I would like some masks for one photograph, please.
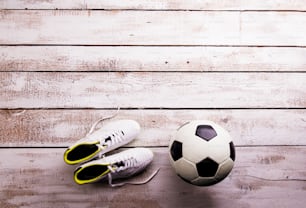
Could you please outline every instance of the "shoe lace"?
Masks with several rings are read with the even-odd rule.
[[[118,132],[115,132],[110,135],[109,136],[105,138],[101,138],[99,142],[100,143],[96,145],[98,146],[102,149],[104,149],[106,147],[122,141],[123,140],[124,132],[122,131]],[[117,116],[120,110],[120,107],[117,107],[117,111],[113,114],[109,116],[105,117],[103,117],[97,120],[92,126],[87,134],[87,136],[93,133],[98,125],[99,124],[106,120],[111,119]],[[103,157],[103,154],[99,154],[98,157],[99,158]]]
[[[109,165],[108,168],[110,171],[110,173],[108,173],[108,181],[110,186],[113,187],[118,187],[123,186],[127,184],[134,185],[142,185],[147,183],[153,179],[157,174],[159,172],[160,168],[159,168],[156,170],[145,179],[141,181],[137,181],[129,182],[129,181],[121,183],[113,183],[112,180],[112,174],[126,169],[131,167],[135,167],[137,162],[137,160],[133,158],[127,158],[126,160],[115,163],[113,165]]]
[[[118,162],[113,165],[109,165],[108,168],[110,171],[110,173],[108,173],[108,181],[110,186],[113,187],[119,187],[127,184],[134,185],[140,185],[145,184],[152,180],[157,174],[159,172],[160,168],[156,170],[150,175],[145,179],[143,181],[131,182],[116,183],[116,184],[112,183],[112,173],[118,172],[127,168],[136,166],[137,161],[133,158],[128,158],[123,161],[119,162]],[[96,144],[103,149],[107,146],[120,142],[124,139],[124,133],[123,131],[119,131],[113,133],[105,139],[105,138],[101,139],[99,143],[100,144]],[[87,134],[88,135],[92,134],[93,132],[96,128],[98,124],[106,120],[111,119],[117,116],[120,110],[120,107],[118,107],[116,112],[112,115],[105,117],[101,118],[94,123],[91,128]],[[104,155],[99,153],[98,157],[100,158],[104,157]]]
[[[122,131],[116,131],[118,132],[114,132],[106,138],[101,138],[99,142],[99,144],[95,144],[102,149],[107,148],[105,147],[111,146],[115,144],[120,143],[125,139],[124,136],[124,132]],[[99,153],[99,158],[100,158],[104,155],[101,153]]]
[[[120,110],[120,107],[118,107],[116,112],[112,115],[105,117],[103,117],[99,119],[93,124],[91,128],[87,134],[88,135],[92,134],[93,132],[96,128],[98,124],[106,120],[111,119],[117,116]]]

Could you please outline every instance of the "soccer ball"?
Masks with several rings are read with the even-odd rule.
[[[224,179],[230,172],[234,166],[235,156],[235,149],[231,138],[228,132],[220,126],[211,121],[205,120],[198,120],[186,123],[178,129],[175,136],[170,142],[169,149],[170,162],[178,176],[180,177],[185,181],[194,185],[203,186],[207,186],[215,184]]]

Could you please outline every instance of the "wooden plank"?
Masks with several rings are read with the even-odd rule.
[[[306,22],[306,13],[302,12],[207,12],[175,11],[106,11],[56,10],[38,11],[14,10],[1,10],[0,15],[1,19],[0,24],[0,29],[3,33],[0,37],[0,44],[38,44],[93,45],[217,45],[278,46],[306,46],[305,28]]]
[[[243,146],[262,145],[306,145],[306,138],[305,134],[306,124],[306,110],[120,110],[119,114],[113,119],[133,119],[139,122],[142,128],[140,135],[131,143],[127,146],[168,146],[170,140],[174,135],[179,126],[191,120],[200,120],[206,119],[214,121],[227,129],[233,138],[235,145]],[[36,147],[49,146],[58,147],[69,146],[77,140],[86,135],[93,123],[100,118],[114,114],[116,110],[9,110],[0,110],[0,146],[9,147]]]
[[[123,108],[305,108],[306,104],[306,92],[305,88],[306,78],[306,73],[192,73],[177,72],[173,73],[149,72],[112,72],[98,73],[76,72],[38,72],[34,73],[30,72],[2,72],[0,76],[1,81],[0,86],[0,108],[114,108],[114,106],[119,106]]]
[[[142,46],[136,47],[95,47],[73,46],[0,46],[0,71],[190,71],[290,71],[306,71],[306,48],[278,47],[146,47]]]
[[[188,2],[183,0],[144,0],[133,0],[125,1],[115,0],[111,1],[105,0],[66,0],[64,1],[58,0],[38,1],[8,0],[2,0],[0,3],[0,9],[131,9],[135,10],[139,9],[141,10],[145,9],[154,10],[240,10],[287,10],[306,10],[306,5],[304,1],[284,0],[268,0],[264,1],[252,0],[240,0],[224,1],[204,0],[200,1],[196,0],[189,0]]]
[[[109,188],[106,183],[79,186],[74,183],[72,178],[74,167],[65,165],[62,158],[64,149],[1,149],[0,154],[1,158],[7,158],[0,163],[1,170],[0,177],[6,180],[1,180],[0,197],[0,207],[105,207],[190,207],[225,207],[233,208],[240,207],[303,207],[306,202],[305,196],[306,192],[306,165],[305,161],[306,147],[259,147],[253,148],[237,148],[237,159],[232,173],[223,181],[215,186],[207,187],[197,187],[186,183],[176,176],[168,161],[167,148],[158,149],[154,148],[155,158],[152,164],[145,173],[129,180],[141,180],[158,168],[161,168],[159,173],[152,181],[145,185],[137,186],[127,185],[120,188]]]
[[[194,0],[187,1],[181,0],[169,0],[165,1],[161,0],[153,0],[149,1],[143,0],[140,1],[134,0],[122,3],[118,0],[112,1],[111,2],[95,0],[86,1],[87,8],[95,8],[114,9],[112,8],[121,9],[155,9],[190,10],[305,10],[306,6],[305,2],[298,1],[274,0],[268,0],[263,2],[254,0],[244,0],[222,1],[206,0],[202,1]]]

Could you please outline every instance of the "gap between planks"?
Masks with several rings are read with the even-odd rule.
[[[265,9],[266,10],[252,9],[202,9],[97,9],[91,8],[77,9],[61,8],[63,9],[58,8],[50,9],[36,8],[38,9],[32,8],[25,8],[17,9],[11,8],[13,9],[0,9],[3,11],[109,11],[120,12],[124,11],[147,12],[153,11],[162,12],[242,12],[240,13],[247,12],[262,12],[264,13],[271,12],[275,13],[280,12],[304,13],[306,10],[304,9],[290,9],[292,10],[286,9],[274,9],[269,10]]]
[[[239,0],[235,0],[227,2],[214,1],[210,0],[204,0],[200,1],[196,0],[191,0],[187,2],[182,0],[169,0],[163,1],[159,0],[151,1],[147,1],[141,0],[124,2],[115,0],[111,1],[80,0],[68,1],[63,2],[63,1],[52,0],[44,1],[19,1],[3,0],[0,4],[0,8],[5,9],[76,9],[76,10],[80,9],[84,10],[89,9],[121,10],[191,10],[210,10],[221,11],[226,10],[241,11],[250,10],[267,11],[276,10],[301,11],[305,11],[306,7],[305,3],[302,1],[291,1],[281,0],[267,1]]]
[[[306,45],[271,45],[273,44],[268,45],[262,44],[255,45],[249,44],[251,45],[245,44],[193,44],[173,44],[169,45],[165,44],[153,44],[155,45],[147,44],[95,44],[63,44],[59,43],[51,44],[45,43],[47,44],[35,43],[28,44],[26,43],[16,43],[12,44],[0,43],[0,47],[20,47],[24,46],[35,47],[47,46],[52,47],[58,47],[56,46],[63,47],[70,47],[68,46],[75,47],[171,47],[196,47],[194,48],[201,47],[215,47],[219,48],[224,47],[229,48],[234,47],[241,48],[245,47],[246,48],[306,48]]]

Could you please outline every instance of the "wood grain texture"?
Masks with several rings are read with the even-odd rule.
[[[114,0],[110,1],[106,0],[67,0],[63,1],[59,0],[47,0],[43,1],[39,0],[38,1],[32,0],[2,0],[0,3],[0,9],[73,9],[126,9],[141,10],[145,9],[154,10],[220,10],[284,10],[298,10],[302,11],[306,10],[306,5],[304,1],[288,0],[268,0],[264,1],[252,0],[239,0],[225,1],[203,0],[199,1],[197,0],[189,0],[188,2],[183,0],[132,0],[126,1]]]
[[[0,108],[113,108],[117,106],[124,108],[305,108],[306,104],[306,92],[305,88],[306,78],[306,73],[192,73],[186,73],[132,72],[119,72],[93,73],[79,72],[75,73],[69,72],[62,73],[58,72],[39,72],[35,73],[25,72],[2,72],[0,76],[1,81],[0,86]]]
[[[235,145],[243,146],[279,145],[306,145],[306,138],[305,134],[306,126],[306,110],[120,110],[119,114],[113,119],[133,119],[139,122],[142,128],[139,136],[131,143],[127,146],[168,146],[170,140],[174,135],[179,126],[191,120],[201,120],[205,119],[212,120],[219,124],[229,131],[234,141]],[[100,118],[114,114],[115,110],[28,110],[24,111],[20,110],[0,110],[0,146],[7,147],[58,147],[69,146],[87,133],[94,122]]]
[[[79,186],[75,184],[72,178],[74,167],[65,165],[62,158],[64,149],[5,149],[0,151],[1,158],[7,158],[0,163],[1,170],[0,176],[6,180],[1,180],[0,199],[0,207],[121,207],[190,207],[222,207],[225,203],[229,208],[244,207],[263,207],[267,205],[271,207],[303,207],[305,203],[306,185],[306,166],[305,161],[306,147],[259,147],[253,148],[236,148],[237,158],[233,171],[225,180],[215,186],[207,187],[198,187],[187,184],[176,176],[169,163],[167,148],[154,148],[155,158],[152,164],[145,173],[129,180],[139,180],[144,178],[150,173],[158,168],[162,169],[152,181],[145,185],[137,186],[128,185],[120,188],[111,188],[105,183]]]
[[[0,0],[0,159],[0,208],[109,207],[143,207],[147,208],[164,207],[218,207],[237,208],[268,207],[272,208],[289,207],[305,207],[306,201],[306,85],[306,1],[286,0],[238,0],[226,1],[204,0],[136,0],[124,1],[112,0]],[[113,190],[105,183],[80,186],[73,182],[73,172],[76,167],[64,164],[63,155],[65,148],[86,134],[93,123],[99,118],[113,114],[118,106],[122,108],[115,119],[136,119],[143,129],[137,139],[126,146],[130,148],[140,146],[151,148],[155,154],[154,162],[145,173],[131,180],[143,179],[158,168],[162,168],[159,173],[149,184],[141,186],[127,186]],[[223,182],[211,187],[198,187],[187,184],[176,176],[169,163],[167,147],[177,128],[188,120],[206,119],[215,121],[229,131],[236,146],[236,162],[232,172]]]
[[[306,13],[302,12],[211,12],[171,11],[107,11],[55,10],[35,11],[17,10],[0,10],[0,29],[2,33],[0,37],[0,44],[43,44],[86,45],[215,45],[280,46],[306,46],[305,26],[306,22]]]
[[[0,46],[0,71],[190,71],[224,71],[228,72],[235,71],[286,71],[290,72],[297,71],[306,71],[306,48],[282,47],[284,48],[274,47],[147,47],[143,46],[131,47],[106,47],[62,46]]]

